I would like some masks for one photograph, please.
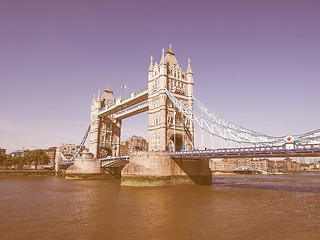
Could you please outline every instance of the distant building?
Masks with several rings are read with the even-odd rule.
[[[291,161],[290,166],[289,172],[290,171],[299,171],[300,169],[300,163],[296,161]]]
[[[267,159],[258,159],[236,158],[226,158],[221,161],[216,161],[212,159],[209,160],[209,165],[210,169],[214,172],[231,172],[235,169],[239,169],[258,170],[266,171],[271,173],[280,172],[285,172],[283,173],[302,171],[315,170],[320,168],[320,161],[314,161],[314,163],[300,163],[288,157],[287,158],[278,160],[274,159],[271,160]]]
[[[235,169],[243,168],[247,168],[251,166],[250,162],[251,161],[246,158],[226,158],[221,161],[212,161],[214,160],[209,161],[209,165],[210,169],[214,172],[231,172]],[[254,163],[256,163],[255,161]]]
[[[60,150],[63,155],[67,158],[73,156],[73,155],[75,152],[77,148],[77,145],[75,144],[63,144],[60,146]]]
[[[69,158],[73,156],[77,149],[78,149],[79,145],[73,144],[63,144],[59,147],[61,152],[66,158]],[[82,147],[81,151],[85,150],[88,151],[88,149],[83,146]]]
[[[305,171],[312,170],[314,165],[315,164],[307,163],[301,163],[300,166],[300,170]]]
[[[221,160],[223,161],[213,161],[211,160],[209,164],[210,169],[214,172],[232,172],[234,167],[234,164],[229,161],[225,161],[225,159]]]
[[[13,157],[24,157],[29,151],[29,149],[24,149],[20,150],[17,150],[9,154]]]
[[[124,141],[120,143],[120,156],[125,156],[129,154],[129,146],[127,141]]]
[[[283,172],[290,171],[298,171],[299,169],[299,163],[292,161],[288,158],[284,160],[280,161],[271,161],[268,159],[258,159],[236,158],[226,158],[221,161],[217,161],[211,160],[209,161],[209,165],[210,169],[214,172],[220,172],[218,171],[225,172],[231,172],[235,169],[241,169],[258,170],[274,172],[279,171]]]
[[[143,151],[147,151],[148,149],[148,143],[143,137],[139,136],[133,136],[127,140],[129,148],[129,152]]]
[[[6,153],[6,149],[0,148],[0,155],[5,155]]]
[[[232,164],[234,170],[234,168],[239,168],[249,166],[249,160],[246,158],[225,158],[223,161],[227,163]]]
[[[270,160],[269,163],[269,172],[286,172],[299,171],[300,169],[300,163],[296,162],[297,161],[292,161],[292,159],[288,158],[283,159],[285,160]]]
[[[147,151],[148,149],[148,143],[143,137],[133,135],[135,136],[130,137],[128,140],[121,142],[120,147],[120,156],[127,155],[130,153],[138,151]]]
[[[254,170],[259,170],[268,171],[269,160],[267,159],[250,159],[249,162],[249,167]]]
[[[57,147],[51,147],[47,149],[44,149],[44,150],[46,154],[49,158],[50,163],[54,162],[56,151]]]

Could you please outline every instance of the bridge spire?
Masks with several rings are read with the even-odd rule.
[[[189,74],[193,74],[193,73],[190,62],[190,58],[188,59],[188,63],[187,72],[185,73]]]
[[[151,56],[151,60],[150,64],[149,69],[148,71],[152,71],[153,69],[153,56]]]
[[[168,50],[167,49],[167,53],[169,53],[173,55],[175,55],[173,49],[172,48],[172,44],[170,44],[170,46]]]
[[[163,64],[165,64],[164,49],[163,47],[162,52],[162,57],[161,58],[160,65]]]
[[[188,60],[188,65],[186,73],[186,77],[190,83],[193,83],[193,73],[190,62],[190,57]]]
[[[104,92],[111,94],[115,93],[109,89],[109,87],[107,87]]]

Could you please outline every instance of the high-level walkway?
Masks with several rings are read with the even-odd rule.
[[[113,114],[114,114],[114,118],[119,119],[123,119],[137,114],[148,110],[149,109],[148,102],[144,102],[148,99],[148,88],[142,90],[135,93],[133,93],[128,97],[122,100],[121,99],[117,99],[115,104],[100,111],[99,111],[98,115],[99,117],[106,116]]]

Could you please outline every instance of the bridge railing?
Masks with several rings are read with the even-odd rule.
[[[144,88],[146,89],[143,89],[139,91],[134,94],[135,97],[146,94],[147,92],[148,94],[148,88]]]
[[[139,91],[135,93],[132,93],[131,95],[124,99],[119,99],[119,101],[114,104],[110,106],[105,107],[104,110],[107,110],[117,106],[125,103],[133,99],[141,96],[147,93],[148,93],[148,88],[146,88],[144,89]]]
[[[129,161],[130,157],[128,156],[119,156],[117,157],[108,157],[100,159],[100,167],[105,168],[107,168],[120,167],[125,165],[130,162]]]
[[[78,146],[76,150],[72,156],[68,159],[66,158],[62,152],[63,151],[59,152],[60,156],[63,161],[58,164],[61,165],[72,165],[75,158],[78,157],[78,156],[82,150],[89,134],[90,128],[90,126],[89,126],[81,142]]]
[[[133,99],[141,96],[147,93],[148,93],[148,88],[146,88],[144,89],[139,91],[135,93],[133,93],[128,97],[120,101],[119,104],[116,105],[118,105],[123,104]]]
[[[287,148],[286,145],[278,146],[273,146],[253,147],[237,148],[215,149],[196,150],[190,151],[179,151],[171,152],[172,157],[173,156],[211,156],[220,155],[218,156],[227,155],[225,156],[232,155],[247,155],[254,154],[252,155],[267,154],[282,154],[288,153],[286,154],[295,153],[315,153],[320,154],[320,144],[307,144],[305,145],[295,145],[294,148]]]
[[[110,161],[124,159],[129,160],[130,157],[127,155],[123,156],[108,156],[104,158],[100,158],[99,160],[102,161]]]

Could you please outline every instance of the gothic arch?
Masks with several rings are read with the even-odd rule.
[[[183,136],[180,134],[172,134],[170,138],[169,139],[169,145],[168,147],[171,152],[174,148],[175,145],[175,151],[180,151],[184,149]]]

